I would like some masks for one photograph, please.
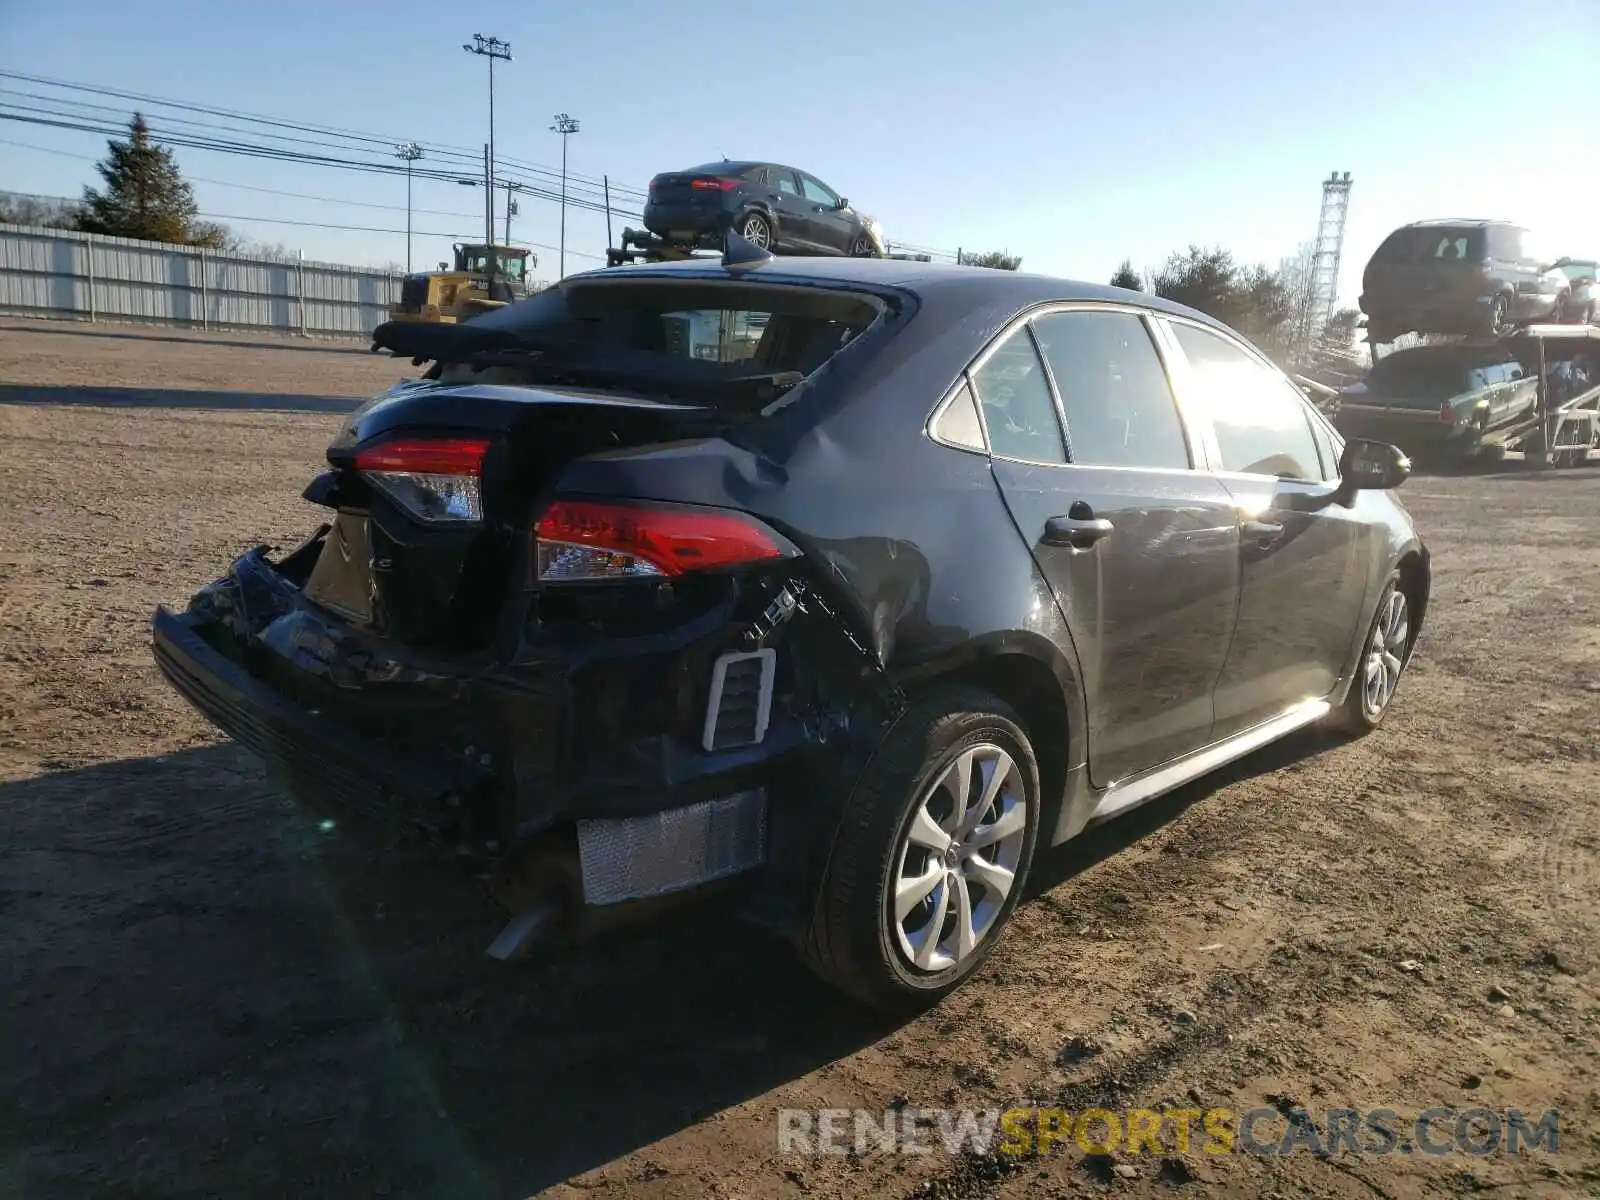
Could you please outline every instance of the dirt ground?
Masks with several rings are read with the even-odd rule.
[[[1038,891],[983,974],[933,1012],[898,1028],[861,1017],[820,988],[781,948],[717,919],[628,938],[536,968],[502,966],[483,954],[498,925],[473,891],[443,867],[363,862],[350,846],[323,839],[239,752],[164,687],[149,659],[147,617],[157,602],[178,603],[251,544],[293,545],[316,521],[300,494],[334,427],[331,415],[222,408],[32,404],[0,402],[0,932],[0,1195],[32,1198],[262,1196],[988,1197],[1094,1196],[1365,1197],[1600,1196],[1600,470],[1413,478],[1402,493],[1434,551],[1435,597],[1419,654],[1383,730],[1356,744],[1298,737],[1043,860]],[[1558,1154],[1088,1157],[1072,1142],[1041,1159],[934,1155],[780,1156],[778,1108],[999,1107],[1027,1101],[1054,1107],[1392,1108],[1405,1119],[1430,1106],[1561,1109]],[[156,386],[163,376],[264,394],[293,359],[297,394],[354,395],[392,381],[394,364],[338,355],[22,333],[0,328],[0,385]]]

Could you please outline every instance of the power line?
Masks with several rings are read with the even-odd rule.
[[[286,148],[205,138],[166,131],[151,127],[152,140],[162,144],[206,151],[234,154],[246,157],[394,176],[403,174],[405,168],[397,163],[297,152]],[[81,120],[59,119],[8,112],[0,104],[0,120],[87,132],[113,137],[126,133],[123,127]],[[559,202],[561,196],[557,190],[524,181],[512,181],[523,183],[523,191],[536,198]],[[460,173],[435,170],[417,171],[417,177],[449,182],[463,181],[466,177]],[[603,212],[607,209],[602,200],[568,196],[568,203],[586,211]],[[612,207],[612,214],[638,220],[639,214]]]
[[[201,212],[197,216],[209,220],[260,223],[343,231],[389,234],[404,234],[406,230],[351,224],[320,222],[229,213]],[[479,236],[475,233],[416,230],[416,236],[471,240]],[[76,202],[68,198],[33,194],[0,192],[0,194],[70,206]],[[519,244],[552,251],[559,251],[558,245],[529,241],[524,241]],[[569,250],[569,254],[595,260],[603,260],[605,256]],[[465,220],[474,220],[473,215],[443,214],[457,216]]]
[[[342,138],[351,141],[368,143],[373,149],[386,149],[402,139],[391,135],[384,135],[294,121],[201,104],[12,71],[0,70],[0,77],[62,90],[116,98],[143,104],[150,104],[259,125],[265,125],[303,134],[308,133]],[[474,149],[442,143],[420,142],[421,146],[432,156],[458,159],[466,163],[476,164],[481,161],[480,152]],[[555,178],[559,173],[555,167],[505,159],[507,163],[535,173]],[[645,190],[612,181],[611,189],[644,198]],[[600,187],[604,182],[599,176],[571,175],[570,180]],[[86,103],[57,99],[58,103]]]
[[[101,132],[100,126],[113,126],[120,132],[123,127],[120,109],[76,100],[62,100],[0,87],[0,97],[8,95],[37,100],[56,107],[43,107],[0,98],[0,105],[20,112],[78,122],[96,123],[96,132]],[[353,149],[369,154],[369,147],[304,138],[292,138],[283,134],[239,130],[232,127],[163,114],[154,114],[157,120],[151,132],[180,126],[289,143],[291,152],[298,152],[297,147],[310,146],[347,152]],[[464,171],[476,178],[481,169],[481,155],[467,157],[451,155],[462,159],[459,171],[437,170],[430,173],[432,178],[453,178]],[[215,134],[198,134],[187,128],[171,128],[169,136],[189,138],[195,144],[219,141]],[[589,193],[584,199],[603,204],[604,186],[580,183],[576,186]],[[518,170],[541,171],[514,160],[496,158],[498,162]],[[115,120],[90,113],[69,111],[73,108],[120,114]],[[559,171],[546,172],[551,188],[559,181]],[[287,148],[278,146],[264,146],[262,150],[278,152]]]

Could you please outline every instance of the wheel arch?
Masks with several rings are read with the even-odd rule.
[[[1407,654],[1415,645],[1425,619],[1431,592],[1431,563],[1429,553],[1425,546],[1418,543],[1406,548],[1398,559],[1395,568],[1400,573],[1400,586],[1406,595],[1407,603],[1411,610],[1411,643]]]
[[[902,682],[906,691],[913,696],[932,687],[955,684],[976,687],[993,695],[1016,711],[1038,762],[1042,805],[1041,830],[1053,829],[1075,768],[1082,766],[1086,753],[1083,691],[1076,666],[1051,639],[1031,631],[1010,631],[973,639],[959,656],[928,666]]]

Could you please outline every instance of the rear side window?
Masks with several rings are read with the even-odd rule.
[[[933,433],[940,440],[950,445],[981,452],[986,449],[983,432],[974,395],[970,384],[963,381],[934,424]]]
[[[768,167],[767,172],[767,179],[770,184],[776,187],[779,192],[788,195],[800,196],[800,192],[793,173],[787,169],[776,167]]]
[[[1485,256],[1484,230],[1479,227],[1417,226],[1399,229],[1390,234],[1375,253],[1373,259],[1374,263],[1419,263],[1449,261],[1482,262]]]
[[[1066,457],[1057,411],[1043,365],[1026,326],[1009,335],[970,378],[979,401],[992,454],[1035,463],[1064,464]]]
[[[1201,327],[1173,322],[1173,332],[1191,366],[1215,430],[1224,471],[1321,481],[1326,478],[1304,399],[1290,383],[1228,339]]]
[[[1186,438],[1162,363],[1142,319],[1130,313],[1082,311],[1050,314],[1034,319],[1033,328],[1062,400],[1071,461],[1077,464],[1180,469],[1191,467]]]
[[[1489,231],[1490,254],[1494,259],[1507,261],[1517,261],[1524,258],[1523,230],[1510,226],[1492,226]]]

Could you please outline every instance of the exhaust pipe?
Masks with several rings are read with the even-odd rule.
[[[486,949],[490,957],[507,962],[525,959],[536,951],[569,947],[594,937],[650,921],[669,913],[686,909],[741,888],[747,880],[739,874],[664,893],[603,903],[586,903],[581,860],[574,830],[549,830],[509,852],[483,880],[490,897],[511,916],[509,921]]]

